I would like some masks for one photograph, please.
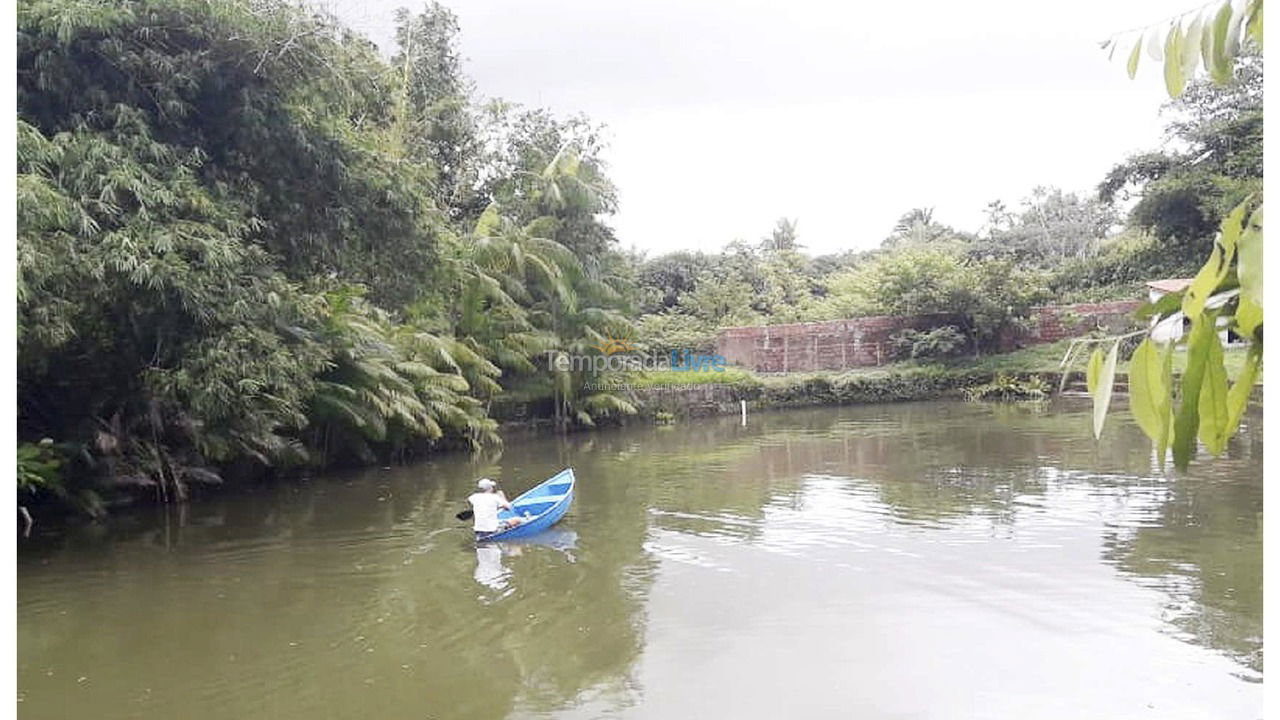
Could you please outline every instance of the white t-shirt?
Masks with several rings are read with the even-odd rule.
[[[474,513],[473,528],[477,532],[495,532],[498,528],[498,514],[502,500],[496,492],[477,492],[468,497]]]

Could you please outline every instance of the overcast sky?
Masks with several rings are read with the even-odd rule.
[[[801,244],[816,253],[875,247],[888,233],[897,217],[914,206],[934,206],[936,220],[976,232],[988,202],[998,198],[1013,206],[1038,183],[1089,192],[1109,167],[1130,153],[1162,142],[1160,107],[1165,98],[1157,64],[1145,56],[1136,81],[1129,81],[1124,66],[1130,39],[1111,62],[1097,44],[1114,33],[1157,22],[1188,9],[1185,0],[1092,0],[878,3],[730,0],[455,0],[444,3],[458,15],[466,67],[481,94],[568,113],[583,112],[609,127],[608,171],[620,190],[621,211],[612,221],[623,244],[656,253],[679,249],[715,250],[735,238],[755,240],[767,234],[778,217],[798,218]],[[323,4],[390,51],[394,9],[422,7],[407,0],[323,0]]]

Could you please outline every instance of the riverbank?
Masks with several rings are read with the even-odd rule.
[[[1033,346],[1009,353],[960,358],[938,363],[901,362],[871,369],[775,374],[758,374],[739,368],[730,368],[725,372],[659,372],[630,374],[618,387],[629,391],[642,419],[664,421],[676,418],[738,413],[744,400],[749,411],[812,406],[897,402],[970,397],[976,393],[989,398],[1003,393],[1005,399],[1047,397],[1065,389],[1069,392],[1083,392],[1084,380],[1083,360],[1076,362],[1068,369],[1065,383],[1060,364],[1070,344],[1070,340]],[[1234,381],[1243,364],[1246,352],[1239,348],[1228,348],[1225,353],[1228,377]],[[1115,385],[1118,396],[1127,393],[1128,359],[1118,363]],[[1184,350],[1174,356],[1174,372],[1179,375],[1186,364]],[[1261,376],[1254,392],[1255,401],[1262,401]]]
[[[616,375],[605,388],[626,397],[638,411],[633,415],[604,417],[596,427],[641,424],[666,424],[694,418],[739,414],[745,401],[748,414],[780,409],[954,399],[1025,400],[1047,399],[1065,388],[1069,394],[1084,394],[1084,372],[1075,366],[1064,384],[1059,364],[1068,344],[1063,342],[1030,347],[1019,351],[976,358],[968,357],[937,364],[897,363],[878,368],[779,374],[759,374],[731,366],[722,372],[634,372]],[[499,434],[508,444],[554,435],[558,431],[548,403],[533,397],[497,403],[490,410],[499,423]],[[103,488],[102,510],[135,503],[141,496],[124,488]],[[1117,365],[1116,386],[1117,404],[1123,404],[1127,387],[1127,362]],[[1235,377],[1243,361],[1244,351],[1229,348],[1226,355],[1229,376]],[[41,522],[71,511],[57,506],[40,508]],[[279,473],[273,479],[289,482],[314,473]],[[192,488],[194,498],[220,488]],[[1175,372],[1180,372],[1186,359],[1181,354],[1175,358]],[[1262,402],[1261,381],[1256,387],[1253,402]],[[454,454],[451,449],[440,448],[433,456]],[[590,432],[593,428],[575,427],[575,432]],[[401,465],[404,459],[384,464]]]
[[[640,419],[666,421],[676,418],[738,413],[744,401],[749,411],[831,405],[884,403],[965,397],[967,392],[992,383],[1002,376],[1014,382],[1046,388],[1057,381],[1057,373],[1003,373],[983,369],[930,367],[902,367],[871,370],[796,373],[781,375],[760,375],[745,373],[722,382],[687,383],[675,382],[665,384],[647,380],[644,386],[629,388]]]

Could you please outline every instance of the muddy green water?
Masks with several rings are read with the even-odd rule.
[[[1252,718],[1262,716],[1262,439],[1260,418],[1251,418],[1224,458],[1167,477],[1152,465],[1148,444],[1122,413],[1114,413],[1102,443],[1092,441],[1086,408],[917,403],[758,414],[743,428],[735,417],[508,444],[499,457],[447,457],[410,467],[333,476],[202,501],[181,510],[120,515],[104,527],[47,531],[20,545],[18,561],[18,711],[22,718],[781,718]],[[580,483],[574,507],[555,531],[535,542],[478,549],[453,516],[481,473],[516,492],[568,464]]]

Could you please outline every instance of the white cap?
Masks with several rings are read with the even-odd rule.
[[[477,487],[482,490],[490,490],[496,488],[496,483],[492,480],[488,478],[482,478],[477,482]]]

